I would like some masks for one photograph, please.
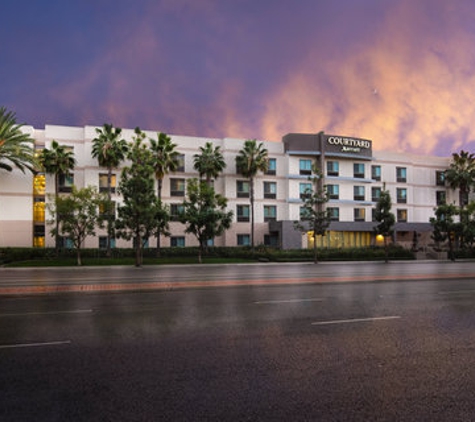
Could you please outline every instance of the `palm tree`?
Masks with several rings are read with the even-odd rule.
[[[206,182],[210,187],[212,179],[216,179],[226,166],[223,155],[220,150],[220,146],[213,147],[213,145],[211,142],[207,142],[204,147],[200,147],[201,154],[194,154],[194,169],[198,171],[201,181],[204,175],[206,178]]]
[[[15,167],[23,172],[27,169],[33,173],[36,171],[37,163],[35,156],[34,141],[28,134],[21,132],[22,125],[16,123],[16,117],[14,113],[7,111],[5,107],[0,107],[0,169],[11,172]]]
[[[121,162],[125,160],[128,150],[128,144],[121,136],[122,128],[114,128],[112,124],[104,124],[102,129],[96,127],[97,138],[92,139],[92,156],[97,159],[100,166],[107,168],[108,172],[107,179],[107,250],[106,255],[111,257],[112,218],[113,214],[110,209],[112,203],[111,198],[112,189],[111,188],[112,170],[120,165]]]
[[[171,172],[175,172],[179,166],[179,154],[176,150],[177,145],[173,143],[170,137],[166,133],[159,132],[157,135],[157,139],[149,138],[150,146],[153,156],[153,164],[155,175],[157,182],[157,196],[161,204],[162,192],[162,185],[165,175]],[[160,256],[160,231],[157,235],[157,256]]]
[[[258,144],[256,140],[253,139],[245,141],[243,149],[241,149],[236,157],[236,163],[237,171],[245,178],[249,179],[250,191],[251,219],[251,246],[254,250],[254,180],[259,171],[266,172],[268,168],[268,151],[264,147],[262,142]]]
[[[41,164],[46,174],[54,175],[55,189],[55,203],[59,195],[59,185],[60,177],[65,177],[70,175],[76,164],[73,151],[64,145],[59,145],[58,141],[52,140],[51,149],[44,148],[40,157]],[[56,250],[59,251],[59,216],[56,216],[56,235],[55,242]]]
[[[475,184],[475,155],[471,153],[461,150],[460,154],[456,153],[452,153],[452,161],[445,174],[447,182],[452,189],[459,189],[459,204],[461,211],[468,204],[468,196],[470,192],[470,188]]]

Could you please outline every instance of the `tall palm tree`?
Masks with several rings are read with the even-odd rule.
[[[168,135],[162,132],[157,132],[157,139],[149,138],[150,146],[153,156],[153,164],[155,175],[157,182],[157,196],[161,205],[162,191],[162,185],[165,175],[171,172],[175,172],[179,166],[179,154],[176,150],[177,146]],[[160,231],[157,235],[157,256],[160,256]]]
[[[5,107],[0,107],[0,169],[11,172],[13,168],[17,168],[23,172],[27,169],[34,173],[37,166],[37,163],[35,158],[34,141],[29,135],[21,131],[23,124],[17,124],[15,113],[7,111]]]
[[[211,142],[207,142],[204,147],[200,147],[201,154],[194,154],[194,169],[199,172],[200,179],[203,179],[204,175],[206,179],[206,182],[210,187],[212,179],[216,179],[226,166],[223,155],[220,150],[220,146],[214,147]]]
[[[125,139],[121,138],[122,128],[114,128],[112,124],[104,124],[102,128],[96,128],[97,137],[92,140],[92,156],[97,159],[100,166],[107,168],[108,172],[107,179],[107,207],[111,207],[111,195],[112,191],[111,186],[112,170],[119,166],[121,162],[125,160],[128,150],[128,145]],[[106,252],[107,256],[111,256],[112,219],[113,215],[112,210],[107,209],[107,243]]]
[[[59,145],[58,141],[52,140],[51,149],[44,148],[40,157],[40,161],[44,171],[47,174],[54,175],[55,195],[55,200],[56,202],[59,195],[59,185],[60,177],[65,177],[71,174],[71,172],[74,168],[76,163],[74,156],[74,152],[64,145]],[[55,215],[56,225],[56,233],[55,244],[57,252],[59,249],[59,217]]]
[[[471,188],[475,182],[475,155],[471,153],[461,150],[459,155],[458,153],[452,153],[452,160],[449,167],[445,173],[446,179],[449,185],[453,189],[459,189],[459,205],[462,211],[468,202],[468,197]]]
[[[251,246],[254,250],[254,180],[259,171],[266,172],[268,168],[268,150],[264,147],[262,142],[258,144],[255,139],[245,141],[243,149],[241,149],[236,157],[236,166],[238,173],[249,180],[250,190],[251,222]]]

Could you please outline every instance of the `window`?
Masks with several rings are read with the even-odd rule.
[[[34,176],[33,185],[33,195],[38,196],[44,196],[45,194],[45,188],[46,184],[45,179],[45,175],[43,174],[38,174]]]
[[[396,189],[397,203],[406,203],[407,201],[407,189],[405,188],[398,188]]]
[[[364,178],[365,176],[365,167],[363,163],[354,163],[354,177],[357,178]]]
[[[45,203],[43,199],[34,198],[33,213],[33,218],[34,222],[45,222]]]
[[[354,221],[356,222],[361,221],[365,221],[365,209],[363,208],[355,208],[354,211]]]
[[[69,249],[73,249],[74,247],[74,245],[72,239],[63,236],[59,236],[59,246],[60,248]]]
[[[444,191],[437,191],[436,194],[436,203],[437,205],[441,205],[446,204],[446,192]]]
[[[250,244],[250,235],[248,234],[238,234],[237,237],[237,245],[240,246],[249,246]]]
[[[170,178],[170,195],[173,196],[185,196],[185,179]]]
[[[264,237],[264,245],[271,247],[278,247],[279,245],[279,235],[276,233],[271,233],[269,234],[265,234]]]
[[[406,183],[407,181],[407,169],[404,167],[397,167],[396,170],[396,179],[398,183]]]
[[[372,165],[371,169],[372,175],[372,179],[378,181],[382,180],[381,179],[381,166],[379,165]]]
[[[300,219],[305,218],[310,216],[307,207],[303,206],[301,206],[299,216],[300,214]]]
[[[339,185],[327,185],[327,191],[329,199],[331,199],[335,200],[339,199]]]
[[[173,221],[179,221],[179,217],[182,212],[184,212],[184,208],[183,204],[170,204],[170,220]]]
[[[407,222],[407,210],[405,209],[398,209],[397,212],[397,222]]]
[[[364,201],[365,199],[365,190],[364,186],[354,186],[354,200],[357,201]]]
[[[269,199],[276,199],[277,189],[277,183],[275,182],[264,182],[264,198]]]
[[[177,156],[177,160],[178,164],[176,172],[185,172],[185,155],[183,154],[178,154]]]
[[[185,247],[185,237],[183,236],[171,236],[170,241],[170,246],[173,247]]]
[[[300,183],[299,186],[300,199],[303,200],[309,196],[313,193],[313,187],[312,183]]]
[[[327,175],[330,176],[339,176],[339,162],[335,161],[328,161],[327,164]]]
[[[277,207],[272,205],[264,205],[264,222],[274,221],[276,220],[277,212]]]
[[[141,239],[142,243],[142,246],[145,250],[145,248],[149,248],[149,239],[147,238],[143,238]],[[137,238],[134,237],[133,240],[133,247],[135,248],[137,244]]]
[[[443,171],[436,171],[436,185],[439,186],[445,186],[445,172]]]
[[[99,174],[99,191],[102,192],[107,192],[108,190],[107,186],[108,184],[108,174],[104,174],[103,173]],[[111,193],[115,193],[116,191],[116,175],[112,173],[111,178]]]
[[[70,193],[74,184],[74,175],[72,174],[67,175],[61,174],[63,175],[59,175],[59,187],[58,185],[59,192],[66,193]]]
[[[105,202],[101,202],[99,205],[99,213],[101,217],[105,217],[109,214],[111,215],[114,220],[116,216],[116,203],[115,201],[111,201],[109,205],[110,207],[110,212],[108,212],[107,205],[107,201]]]
[[[372,186],[371,191],[372,202],[378,202],[380,198],[381,194],[381,187],[373,187]]]
[[[377,221],[376,218],[376,208],[372,208],[371,211],[371,220],[372,222],[376,222]]]
[[[240,222],[249,222],[250,220],[250,206],[248,205],[237,205],[237,221]]]
[[[331,221],[339,221],[340,217],[339,208],[337,207],[328,207],[327,209]]]
[[[237,198],[248,198],[250,195],[250,183],[247,181],[243,181],[239,180],[236,183]]]
[[[311,175],[312,173],[312,160],[308,159],[300,159],[299,164],[300,175]]]
[[[268,161],[268,168],[265,174],[270,175],[275,175],[276,173],[276,159],[274,158],[269,158]]]
[[[107,247],[107,237],[105,236],[100,236],[99,239],[99,249],[106,249]],[[111,242],[110,245],[111,248],[115,248],[116,246],[116,242],[114,238],[111,238],[110,241]]]

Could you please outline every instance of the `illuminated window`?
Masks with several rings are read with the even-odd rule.
[[[354,211],[354,221],[356,222],[361,221],[365,221],[365,209],[363,208],[355,208]]]
[[[397,222],[407,222],[407,210],[405,209],[398,209],[397,212]]]
[[[99,174],[99,191],[102,192],[107,192],[108,190],[108,175],[106,174]],[[116,175],[112,173],[111,178],[111,193],[115,193],[116,189]]]
[[[181,179],[171,178],[170,181],[170,195],[173,196],[184,196],[185,194],[185,179]]]
[[[35,201],[33,207],[33,218],[34,222],[44,222],[45,220],[45,202],[41,201]]]
[[[99,204],[99,212],[100,216],[104,217],[107,216],[108,212],[107,207],[107,202],[103,203],[105,202]],[[116,213],[116,205],[115,201],[111,201],[110,204],[110,215],[111,215],[113,219],[115,219]]]
[[[45,188],[46,184],[45,179],[45,175],[43,174],[38,174],[34,176],[33,183],[33,195],[36,196],[44,196],[45,194]]]

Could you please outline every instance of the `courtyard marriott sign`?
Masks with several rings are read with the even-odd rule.
[[[372,152],[372,141],[363,139],[348,137],[329,135],[325,135],[325,150],[328,152],[355,154],[366,156],[371,156]]]

